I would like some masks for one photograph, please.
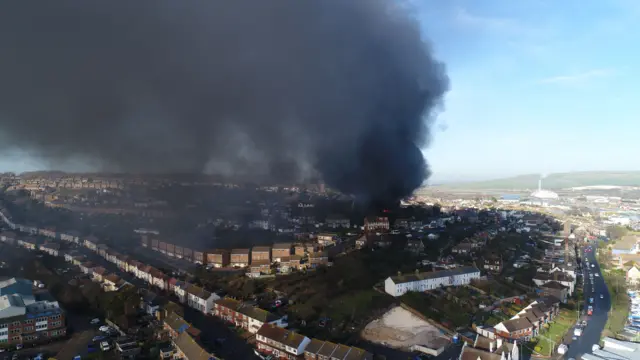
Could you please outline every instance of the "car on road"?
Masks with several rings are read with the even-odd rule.
[[[591,303],[591,305],[594,301],[594,298],[592,297],[593,298],[589,298],[589,303]]]
[[[112,328],[106,325],[104,325],[99,327],[99,331],[104,332],[109,332],[113,329]]]
[[[587,312],[587,313],[589,316],[593,315],[593,306],[589,306]]]
[[[91,320],[90,323],[90,324],[95,325],[100,323],[100,319],[96,318],[95,318]]]
[[[100,347],[103,352],[109,351],[110,350],[110,346],[108,342],[104,341],[100,343]]]
[[[599,277],[600,276],[597,272],[595,275],[595,277]]]
[[[603,299],[604,298],[603,294],[600,294],[600,299]]]
[[[591,264],[591,267],[594,268],[595,268],[595,264]]]
[[[102,341],[106,339],[106,336],[98,335],[99,336],[94,336],[92,340],[94,342],[98,342]]]

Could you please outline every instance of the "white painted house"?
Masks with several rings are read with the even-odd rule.
[[[385,292],[395,297],[401,296],[407,292],[414,291],[424,291],[436,289],[442,286],[457,286],[470,284],[471,280],[480,278],[480,270],[475,267],[470,266],[468,267],[463,267],[447,270],[409,274],[390,277],[385,280]]]

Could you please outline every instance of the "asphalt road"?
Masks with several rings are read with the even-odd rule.
[[[606,285],[602,276],[600,267],[595,258],[594,251],[587,253],[583,260],[582,263],[583,266],[584,292],[585,301],[584,310],[589,306],[589,298],[593,296],[594,302],[592,305],[594,310],[593,315],[588,318],[588,323],[581,336],[575,341],[571,343],[567,352],[564,358],[570,358],[579,359],[580,355],[591,352],[592,345],[599,343],[601,334],[605,326],[611,305],[610,298]],[[594,273],[594,281],[593,290],[589,279],[589,273]],[[589,265],[587,270],[585,258],[589,260]],[[584,249],[584,248],[581,251],[581,256],[585,256]],[[600,300],[600,293],[605,297]],[[596,267],[591,267],[592,263]],[[595,277],[596,272],[599,276]]]

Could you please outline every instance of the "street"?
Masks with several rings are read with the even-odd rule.
[[[583,309],[588,309],[590,296],[594,298],[593,309],[593,315],[589,317],[588,323],[581,336],[575,341],[571,343],[565,357],[567,359],[571,358],[578,359],[580,355],[591,352],[592,345],[599,343],[601,334],[605,326],[611,305],[610,298],[606,285],[602,276],[600,267],[595,258],[595,250],[585,254],[583,247],[580,251],[583,258],[582,264],[583,268],[584,292],[585,303]],[[594,286],[595,292],[593,291],[589,278],[589,273],[594,274]],[[586,265],[586,259],[588,259],[590,265]],[[600,293],[604,298],[600,300]],[[591,267],[592,263],[596,267]],[[596,272],[599,276],[595,276]],[[569,331],[573,332],[573,328]]]

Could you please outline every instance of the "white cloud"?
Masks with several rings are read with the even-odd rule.
[[[471,13],[466,9],[458,6],[455,10],[455,18],[456,23],[462,26],[474,28],[479,28],[483,30],[490,30],[495,31],[500,30],[513,29],[518,27],[517,22],[509,18],[505,18],[485,16],[481,16]]]
[[[594,69],[574,74],[572,74],[555,76],[546,78],[540,80],[539,83],[548,84],[574,84],[581,83],[592,80],[597,78],[601,78],[610,76],[614,74],[614,71],[611,69]]]

